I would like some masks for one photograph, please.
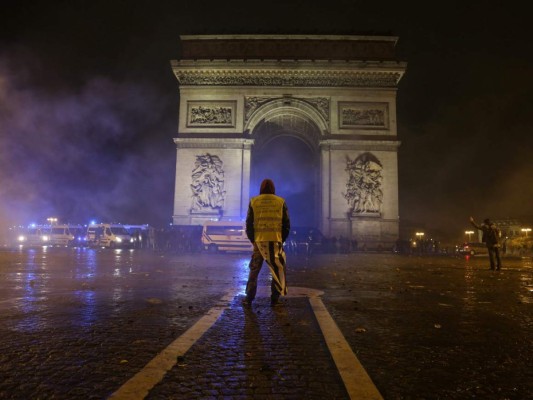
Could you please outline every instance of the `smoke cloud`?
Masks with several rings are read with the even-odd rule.
[[[171,212],[174,148],[172,141],[174,120],[168,112],[169,100],[150,85],[140,82],[114,81],[105,77],[95,77],[88,79],[76,88],[49,87],[43,81],[43,62],[31,56],[12,53],[0,55],[0,221],[1,225],[44,223],[47,217],[58,217],[62,222],[87,223],[92,219],[135,224],[147,223],[160,225],[170,220]]]

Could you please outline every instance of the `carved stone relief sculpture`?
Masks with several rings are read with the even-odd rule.
[[[188,108],[187,127],[233,127],[235,124],[235,102],[231,101],[210,102],[196,101],[190,101],[188,104]]]
[[[347,156],[345,171],[350,175],[346,185],[346,192],[341,194],[347,201],[350,207],[351,216],[380,216],[383,201],[382,182],[382,166],[378,159],[370,153],[364,153],[353,161]]]
[[[340,127],[341,129],[346,128],[351,129],[355,128],[362,129],[389,129],[388,103],[361,103],[353,102],[347,103],[343,102],[339,102],[339,115]]]
[[[218,211],[223,208],[225,195],[224,184],[224,174],[223,163],[218,156],[207,153],[203,155],[197,155],[192,174],[192,182],[191,186],[192,194],[192,212],[209,212]]]

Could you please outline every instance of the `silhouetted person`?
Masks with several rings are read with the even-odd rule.
[[[278,302],[279,297],[288,293],[285,279],[286,271],[286,257],[283,246],[290,232],[290,221],[286,204],[284,199],[275,195],[275,187],[273,181],[269,179],[264,179],[260,187],[260,194],[250,200],[246,221],[246,235],[253,245],[253,251],[249,266],[249,275],[246,290],[246,304],[251,305],[256,296],[258,275],[265,259],[272,275],[271,292],[271,305],[275,306]]]
[[[474,217],[470,217],[470,221],[472,225],[477,229],[482,231],[482,241],[486,244],[488,251],[490,263],[490,269],[493,270],[501,270],[500,245],[499,241],[500,237],[500,232],[496,225],[487,218],[485,219],[483,224],[481,225],[476,224],[473,218]]]

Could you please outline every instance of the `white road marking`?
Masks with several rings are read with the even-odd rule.
[[[163,379],[166,373],[176,365],[178,357],[184,355],[194,344],[217,320],[240,290],[233,288],[219,301],[225,304],[211,308],[208,313],[201,318],[188,330],[173,342],[153,359],[141,370],[109,397],[110,399],[139,400],[144,399],[152,388]]]
[[[364,400],[382,400],[382,397],[342,334],[320,298],[323,292],[315,289],[296,287],[289,287],[288,297],[307,297],[309,300],[331,354],[348,393],[351,399]],[[220,301],[225,304],[213,308],[204,316],[160,353],[141,370],[108,398],[116,400],[141,400],[145,398],[151,389],[163,379],[166,373],[176,365],[178,357],[184,355],[194,344],[219,318],[240,290],[233,287]],[[270,296],[270,287],[262,286],[257,289],[257,296]]]
[[[328,347],[343,381],[347,391],[351,399],[364,400],[379,400],[383,399],[381,395],[364,368],[359,361],[336,324],[319,297],[310,297],[309,300],[319,324]]]

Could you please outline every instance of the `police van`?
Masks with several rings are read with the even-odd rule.
[[[53,225],[50,230],[48,243],[52,246],[79,246],[83,244],[84,240],[84,236],[83,232],[84,228],[80,225]]]
[[[204,223],[202,233],[202,239],[201,239],[203,248],[211,253],[231,251],[240,252],[251,252],[253,248],[252,244],[248,239],[245,232],[245,223],[241,222],[223,221],[208,221]]]
[[[26,229],[18,235],[17,240],[18,244],[21,245],[30,247],[41,246],[45,246],[49,245],[50,237],[50,226],[34,226],[32,225]]]
[[[90,224],[87,229],[86,240],[87,246],[94,247],[119,248],[131,248],[134,244],[134,240],[124,225],[116,224]]]

